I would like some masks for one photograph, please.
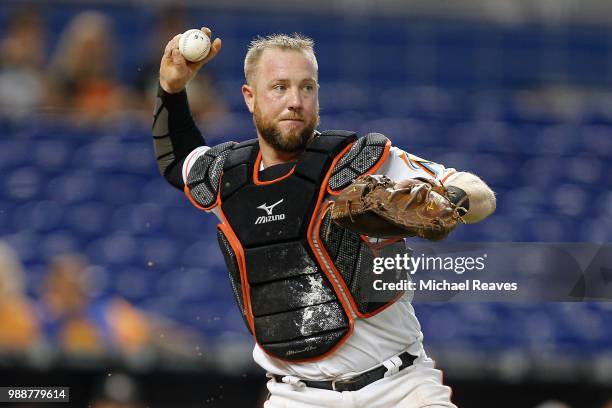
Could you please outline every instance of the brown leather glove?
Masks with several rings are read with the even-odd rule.
[[[446,238],[461,219],[458,212],[459,206],[454,204],[449,201],[446,188],[432,181],[423,179],[413,179],[401,181],[403,188],[396,188],[394,182],[386,176],[374,175],[365,175],[358,178],[341,192],[332,207],[332,220],[341,226],[358,233],[373,237],[383,238],[415,236],[430,240],[440,240]]]

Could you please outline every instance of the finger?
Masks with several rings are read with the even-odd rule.
[[[212,38],[211,35],[212,34],[211,30],[207,27],[201,27],[201,29],[200,30],[210,38]]]
[[[214,58],[219,52],[222,46],[222,42],[220,38],[216,38],[211,44],[211,48],[208,55],[207,56],[204,60],[204,62],[207,62]]]
[[[168,42],[165,48],[164,52],[164,56],[166,57],[170,57],[172,49],[177,48],[178,44],[178,40],[181,34],[177,34]]]
[[[207,63],[215,57],[221,48],[221,39],[217,38],[212,43],[211,48],[207,57],[200,61],[196,62],[188,63],[188,64],[192,70],[196,71],[200,69],[203,65]]]
[[[164,50],[164,52],[163,57],[166,58],[170,57],[171,51],[172,49],[171,42],[168,42]]]
[[[185,65],[186,61],[182,54],[180,52],[178,48],[173,48],[171,52],[171,58],[173,63],[178,66]]]
[[[164,57],[168,58],[169,57],[171,56],[171,53],[173,49],[178,48],[178,41],[180,37],[180,34],[177,34],[169,41],[165,48],[164,53]]]

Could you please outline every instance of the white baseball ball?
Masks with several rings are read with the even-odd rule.
[[[190,29],[182,34],[179,39],[178,47],[180,52],[186,60],[193,62],[201,61],[203,59],[207,56],[210,50],[211,43],[209,37],[200,30],[198,29]]]

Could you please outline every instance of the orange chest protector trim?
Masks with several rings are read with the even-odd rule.
[[[345,264],[337,269],[329,255],[336,257],[348,248],[342,247],[342,240],[354,246],[355,235],[343,238],[335,227],[331,232],[333,242],[328,242],[321,230],[321,218],[325,205],[323,201],[329,190],[330,181],[343,158],[356,144],[357,137],[353,132],[329,131],[318,136],[288,171],[272,180],[263,180],[259,173],[260,154],[257,139],[235,145],[225,160],[219,185],[218,202],[222,221],[218,229],[218,240],[226,262],[234,295],[247,325],[257,342],[265,352],[276,358],[293,361],[306,361],[320,359],[336,350],[352,333],[354,316],[366,316],[383,309],[389,302],[372,307],[361,299],[355,299],[355,292],[347,278],[354,274],[354,265]],[[379,146],[378,153],[366,171],[375,170],[384,159],[389,148],[386,138]],[[357,254],[344,254],[357,260]]]

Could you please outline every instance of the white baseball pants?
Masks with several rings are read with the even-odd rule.
[[[413,365],[394,374],[376,381],[357,391],[343,392],[307,387],[301,382],[291,381],[295,384],[279,383],[272,379],[267,384],[270,395],[263,408],[389,408],[393,407],[402,408],[457,408],[450,400],[452,391],[449,387],[442,384],[442,372],[434,367],[434,363],[430,358],[420,358],[416,359]]]

